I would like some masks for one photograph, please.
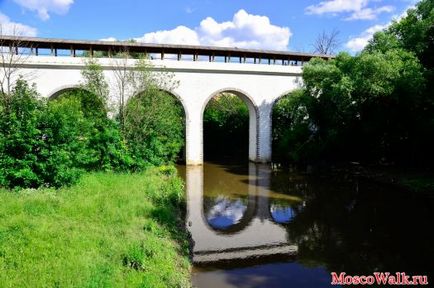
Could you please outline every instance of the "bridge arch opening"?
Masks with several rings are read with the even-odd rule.
[[[126,130],[135,131],[136,135],[130,135],[138,141],[143,141],[143,145],[148,147],[152,153],[144,156],[165,158],[170,161],[184,164],[186,160],[186,122],[188,119],[188,114],[183,101],[181,97],[174,92],[161,89],[150,89],[138,93],[127,100],[124,108],[125,126]],[[151,159],[150,163],[159,164],[157,159],[155,163],[155,161]],[[140,127],[139,129],[134,127]]]
[[[57,89],[50,94],[48,98],[49,101],[60,101],[63,99],[75,100],[79,101],[81,108],[83,113],[86,118],[103,117],[107,117],[108,112],[108,104],[104,100],[100,98],[90,91],[80,86],[65,86]]]
[[[235,89],[222,89],[212,94],[207,100],[202,112],[203,122],[203,128],[204,160],[209,161],[224,160],[222,161],[245,160],[249,159],[255,161],[257,153],[257,136],[258,114],[257,108],[250,96],[242,91]]]
[[[305,151],[306,147],[301,146],[293,139],[304,139],[308,141],[309,132],[312,127],[309,123],[309,117],[307,108],[308,102],[307,104],[308,99],[305,98],[302,90],[298,89],[293,89],[282,94],[273,101],[272,106],[271,118],[272,126],[271,136],[272,158],[272,162],[281,163],[288,163],[299,157]]]

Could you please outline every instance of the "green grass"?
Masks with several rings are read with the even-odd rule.
[[[0,287],[189,287],[190,269],[188,258],[188,245],[187,236],[182,227],[181,212],[184,207],[184,194],[181,180],[168,170],[155,168],[138,175],[103,173],[88,174],[75,186],[58,190],[49,189],[27,190],[16,192],[0,190]]]

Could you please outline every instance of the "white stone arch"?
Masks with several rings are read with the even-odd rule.
[[[184,98],[178,93],[172,90],[162,88],[157,89],[168,94],[172,97],[176,99],[181,105],[183,111],[184,117],[184,139],[183,158],[184,158],[182,162],[188,164],[189,159],[188,150],[189,141],[188,136],[187,130],[189,129],[190,118],[191,118],[190,114],[190,109],[188,109],[188,105],[186,105],[185,98]],[[138,95],[144,92],[146,90],[142,90],[127,98],[126,101],[125,105],[127,105],[128,101]]]
[[[190,120],[190,112],[187,105],[186,104],[184,97],[183,97],[175,91],[162,88],[157,89],[159,90],[168,94],[169,94],[177,100],[181,105],[183,109],[186,123]],[[126,104],[132,98],[144,92],[146,90],[142,90],[136,93],[132,96],[127,99],[126,100]]]
[[[270,117],[269,121],[270,133],[270,137],[269,144],[270,150],[272,150],[273,144],[273,124],[274,126],[273,119],[273,113],[274,107],[277,103],[280,100],[291,93],[298,89],[300,89],[300,87],[295,87],[297,88],[292,88],[282,93],[278,94],[278,96],[273,98],[273,99],[270,105]],[[270,160],[272,160],[271,157],[273,153],[272,152],[274,151],[271,151],[270,156]]]
[[[258,137],[259,115],[259,110],[258,106],[250,94],[240,89],[228,87],[229,88],[223,88],[216,91],[209,95],[205,100],[201,109],[200,118],[201,123],[203,123],[203,117],[206,107],[211,99],[219,94],[224,93],[231,93],[237,96],[247,105],[249,112],[249,160],[253,161],[257,161],[259,153]],[[203,144],[203,134],[202,132],[202,146]]]
[[[49,100],[53,100],[55,99],[64,92],[71,90],[73,90],[78,89],[87,91],[85,88],[78,84],[71,84],[67,85],[63,85],[58,87],[53,90],[47,95],[47,99]]]
[[[271,109],[273,109],[276,103],[284,97],[289,95],[291,93],[301,88],[293,88],[291,89],[284,91],[286,92],[281,93],[276,97],[272,100],[271,107]]]

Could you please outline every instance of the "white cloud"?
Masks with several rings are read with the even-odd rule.
[[[233,17],[232,21],[222,22],[218,22],[210,17],[202,20],[199,26],[193,29],[183,26],[179,26],[172,30],[159,31],[147,33],[141,37],[134,39],[140,42],[168,44],[204,45],[260,49],[287,50],[290,37],[293,35],[288,27],[282,27],[271,24],[269,17],[249,14],[244,10],[239,10]]]
[[[357,37],[351,39],[347,42],[345,46],[349,49],[354,52],[358,52],[362,50],[368,43],[375,33],[380,31],[388,27],[390,25],[388,24],[384,25],[375,25],[370,27],[364,31]]]
[[[35,37],[37,34],[37,29],[33,27],[19,23],[11,21],[9,17],[6,15],[0,12],[0,35],[26,36]]]
[[[379,14],[384,13],[388,13],[393,12],[395,8],[392,6],[382,6],[382,7],[375,9],[369,8],[365,8],[361,10],[355,12],[350,15],[349,17],[345,18],[345,20],[371,20],[376,19]]]
[[[109,37],[100,39],[98,40],[101,41],[113,42],[117,41],[117,38],[113,37]]]
[[[67,13],[71,5],[73,4],[74,0],[14,0],[17,4],[28,10],[32,11],[36,11],[39,17],[43,20],[48,20],[50,17],[49,13],[53,13],[57,14],[62,15]]]
[[[316,5],[311,5],[306,8],[305,11],[308,14],[313,14],[317,15],[328,14],[336,15],[345,13],[350,15],[344,19],[347,20],[369,20],[376,19],[379,14],[384,13],[389,13],[394,10],[394,6],[383,6],[372,8],[368,6],[370,0],[326,0],[328,1],[323,1]],[[371,0],[374,1],[379,2],[382,0]]]
[[[139,42],[153,43],[162,44],[175,44],[194,45],[198,45],[200,44],[197,33],[193,30],[185,26],[179,26],[172,30],[166,30],[147,33],[141,37],[133,39]]]
[[[308,14],[317,14],[334,13],[349,12],[358,11],[367,6],[369,0],[331,0],[327,1],[323,1],[316,5],[310,5],[305,9]]]
[[[361,33],[359,36],[351,38],[345,45],[347,48],[354,52],[358,52],[362,50],[368,43],[375,33],[385,29],[389,27],[393,22],[394,21],[398,21],[407,16],[407,10],[415,8],[415,5],[411,5],[406,8],[405,9],[401,14],[392,16],[390,22],[384,25],[375,25],[370,27]]]

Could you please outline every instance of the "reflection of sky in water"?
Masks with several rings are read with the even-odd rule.
[[[212,200],[214,204],[211,206],[210,210],[206,213],[206,217],[208,222],[212,227],[220,229],[226,229],[233,225],[238,223],[242,218],[247,208],[246,204],[241,201],[241,199],[232,200],[227,198],[223,196],[219,196]]]
[[[280,223],[287,223],[291,221],[295,215],[294,214],[294,210],[289,206],[284,206],[276,204],[272,204],[270,208],[270,212],[275,222]]]

